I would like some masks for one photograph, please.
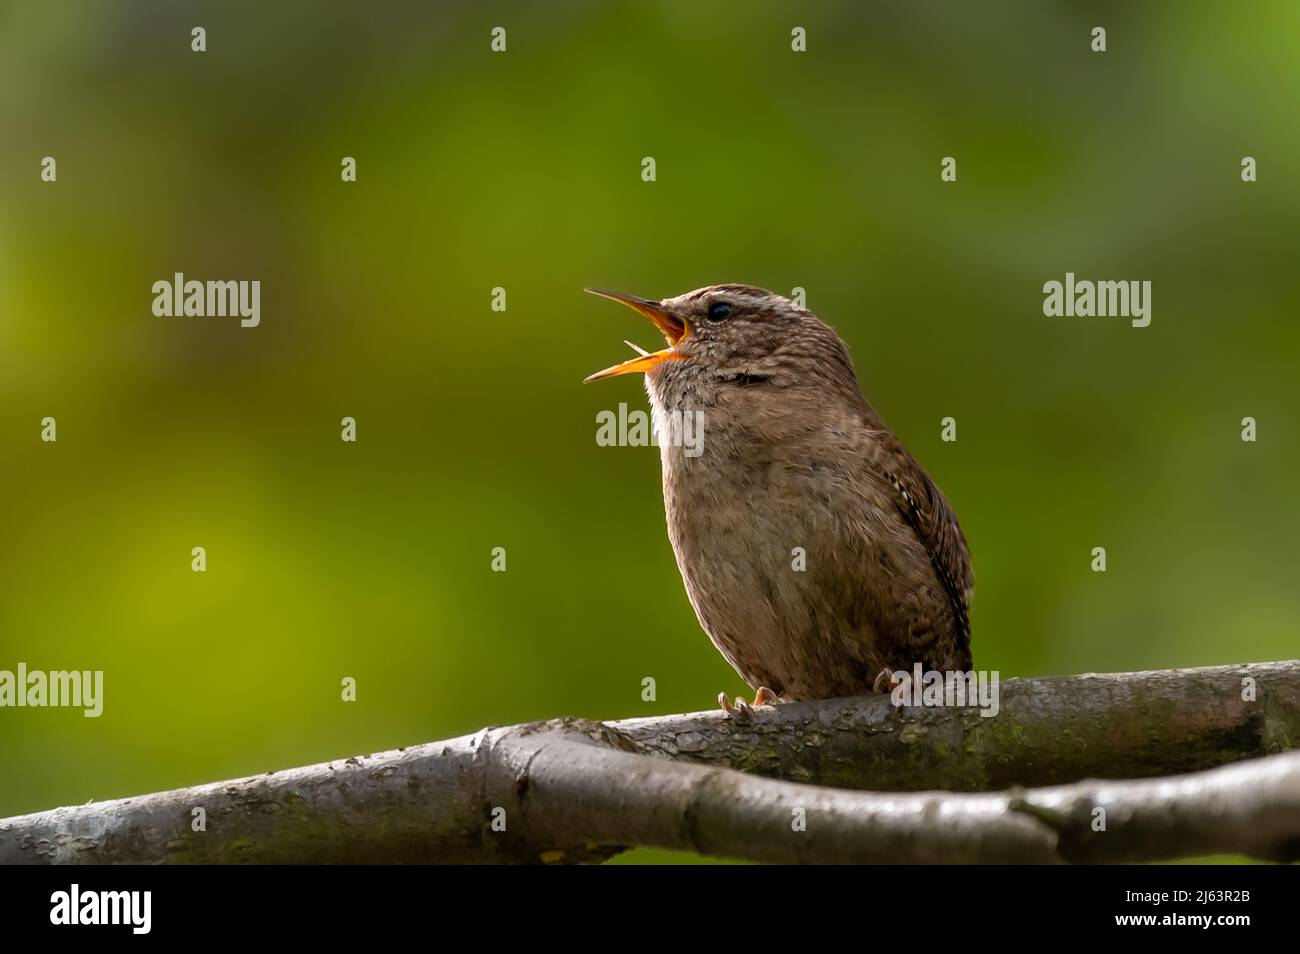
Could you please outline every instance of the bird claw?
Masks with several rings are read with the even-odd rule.
[[[718,696],[718,703],[728,717],[732,718],[739,722],[751,722],[754,716],[754,709],[758,707],[765,707],[773,705],[779,698],[774,691],[766,687],[760,687],[756,692],[754,701],[752,705],[739,694],[733,703],[725,692],[720,692]]]
[[[876,677],[873,683],[873,692],[891,695],[891,703],[895,706],[892,714],[895,720],[901,720],[903,712],[902,702],[893,702],[892,694],[895,684],[894,674],[886,667]]]
[[[725,691],[718,693],[718,702],[727,717],[740,722],[747,722],[752,720],[752,709],[742,696],[738,696],[733,704]]]

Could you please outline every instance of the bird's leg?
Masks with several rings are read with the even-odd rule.
[[[775,704],[779,699],[778,694],[769,688],[764,686],[757,689],[753,705],[756,707]]]
[[[873,683],[873,692],[891,695],[895,684],[894,674],[886,666],[876,677]],[[897,720],[902,718],[903,710],[901,703],[894,706],[893,717]]]

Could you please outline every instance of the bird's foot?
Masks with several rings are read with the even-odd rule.
[[[720,692],[718,696],[719,705],[727,716],[732,718],[739,722],[747,722],[752,721],[755,707],[769,706],[778,701],[779,697],[774,691],[766,687],[760,687],[756,692],[752,705],[742,697],[738,695],[733,703],[725,692]]]
[[[718,693],[718,702],[727,717],[743,722],[752,720],[752,710],[743,697],[738,696],[734,705],[725,691]]]
[[[756,707],[774,705],[779,701],[779,697],[776,692],[764,686],[757,689],[753,705]]]
[[[873,683],[873,692],[888,694],[892,695],[892,691],[895,685],[895,678],[893,672],[885,667],[876,677]],[[902,705],[899,703],[894,706],[893,716],[896,720],[902,718]]]

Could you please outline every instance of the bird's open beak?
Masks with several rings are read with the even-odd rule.
[[[645,372],[668,360],[686,357],[675,350],[675,346],[690,333],[683,320],[656,302],[601,289],[585,288],[586,292],[621,303],[650,318],[665,337],[669,345],[666,349],[637,357],[597,372],[584,379],[585,383],[612,376],[636,372]]]

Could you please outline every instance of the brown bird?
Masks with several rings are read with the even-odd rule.
[[[971,670],[968,610],[974,580],[966,541],[949,502],[862,395],[847,348],[834,331],[804,308],[765,289],[724,283],[656,302],[592,288],[589,292],[625,304],[651,319],[667,340],[668,347],[592,374],[586,381],[643,371],[660,445],[668,533],[692,608],[715,646],[757,695],[754,703],[858,695],[880,687],[881,678],[897,670]],[[702,439],[687,443],[672,429],[685,413],[701,425]],[[731,714],[733,707],[723,692],[718,701]],[[737,698],[742,716],[751,714],[747,703]]]

